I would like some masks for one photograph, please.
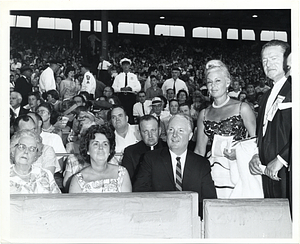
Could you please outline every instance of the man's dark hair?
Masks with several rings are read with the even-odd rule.
[[[53,99],[54,98],[55,100],[59,100],[59,95],[57,91],[53,89],[46,92],[47,95],[51,95]]]
[[[183,106],[188,106],[189,108],[190,109],[191,109],[191,105],[190,102],[186,102],[179,104],[179,108]]]
[[[20,128],[19,127],[20,120],[21,121],[29,122],[27,121],[32,120],[34,122],[32,118],[26,114],[24,114],[19,116],[14,120],[13,127],[15,132],[19,131]]]

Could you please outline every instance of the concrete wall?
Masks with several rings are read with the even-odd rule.
[[[246,199],[224,200],[217,199],[219,200],[204,200],[204,237],[207,238],[292,238],[292,226],[290,214],[289,204],[287,199]]]
[[[114,194],[63,194],[59,195],[55,194],[35,195],[11,195],[11,230],[10,237],[13,239],[66,239],[83,239],[124,238],[139,238],[143,239],[160,238],[201,238],[201,229],[200,220],[197,214],[198,210],[198,194],[189,192],[175,193],[169,193],[122,193]]]

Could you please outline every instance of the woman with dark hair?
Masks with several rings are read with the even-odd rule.
[[[110,160],[114,157],[115,151],[115,134],[111,127],[107,125],[92,125],[87,131],[85,135],[81,138],[80,145],[80,153],[84,160],[90,165],[83,169],[72,178],[69,191],[71,193],[91,193],[114,192],[131,192],[132,190],[131,182],[127,170],[122,166],[109,163]]]
[[[182,104],[186,102],[190,102],[189,101],[188,93],[183,89],[179,91],[178,91],[177,95],[177,99],[180,105],[181,104]]]
[[[60,93],[60,96],[62,100],[67,99],[69,99],[76,95],[80,90],[80,86],[76,83],[74,79],[75,69],[73,66],[68,66],[66,69],[65,73],[66,79],[65,79],[62,81],[61,81],[59,89]]]
[[[61,136],[62,138],[62,131],[59,127],[54,125],[57,123],[59,115],[58,113],[54,108],[52,104],[45,102],[44,102],[37,107],[36,111],[41,117],[43,121],[42,130],[45,132],[55,133]]]

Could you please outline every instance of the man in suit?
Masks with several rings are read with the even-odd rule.
[[[177,114],[170,119],[167,130],[167,141],[168,147],[159,149],[145,153],[143,161],[138,172],[136,180],[133,186],[133,191],[137,192],[158,191],[193,191],[198,193],[199,207],[199,215],[203,218],[203,199],[213,199],[217,197],[213,181],[211,177],[211,171],[209,161],[203,157],[194,153],[194,152],[187,150],[188,144],[193,135],[192,128],[193,127],[191,118],[182,114]]]
[[[265,93],[261,101],[261,105],[258,113],[257,124],[258,148],[258,154],[254,155],[249,165],[251,174],[263,174],[263,184],[264,194],[266,198],[287,198],[291,201],[292,192],[291,191],[291,178],[292,174],[291,169],[292,158],[291,149],[292,133],[291,84],[291,77],[287,75],[290,67],[287,63],[287,58],[290,53],[290,46],[285,42],[276,40],[272,40],[263,46],[261,53],[264,72],[269,78],[273,80],[274,84],[273,88]],[[260,168],[261,164],[266,166],[264,173]]]
[[[16,118],[21,115],[23,114],[27,114],[29,111],[21,106],[22,100],[22,95],[18,92],[13,91],[13,92],[10,93],[10,106],[11,114],[15,116],[13,117]]]
[[[122,162],[122,166],[126,167],[131,179],[132,184],[134,184],[139,167],[143,159],[144,154],[148,151],[150,151],[167,146],[165,142],[164,142],[159,138],[161,129],[159,126],[158,121],[154,116],[150,115],[145,115],[140,118],[139,124],[139,128],[142,140],[135,144],[129,146],[125,148],[123,157]]]
[[[15,87],[14,91],[18,92],[21,94],[22,98],[21,106],[23,107],[24,106],[27,104],[28,104],[28,95],[31,91],[32,93],[32,87],[31,80],[32,70],[30,66],[24,66],[20,69],[21,75],[15,82]]]

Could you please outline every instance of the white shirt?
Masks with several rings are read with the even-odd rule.
[[[175,88],[176,92],[175,97],[177,96],[178,91],[184,89],[189,95],[188,87],[187,89],[186,83],[178,78],[177,80],[176,78],[176,83],[173,78],[169,78],[171,79],[168,79],[163,83],[162,88],[163,93],[166,97],[167,93],[167,90],[171,88],[172,90],[174,86],[174,81],[175,83]]]
[[[140,116],[138,117],[144,116],[142,107],[142,103],[140,102],[138,102],[134,104],[133,109],[133,116]],[[145,100],[144,105],[145,114],[150,114],[151,109],[151,105],[153,103],[149,100]]]
[[[42,72],[42,73],[39,80],[39,87],[41,92],[43,92],[45,90],[46,92],[50,90],[56,90],[56,84],[54,76],[54,74],[53,70],[49,67]]]
[[[241,91],[236,92],[234,91],[230,91],[228,94],[229,97],[233,97],[238,98],[239,95]]]
[[[95,94],[96,86],[96,81],[93,75],[93,74],[88,71],[84,74],[84,76],[82,84],[81,91],[85,91],[89,93],[89,94],[93,94],[93,95]]]
[[[10,107],[16,116],[17,118],[19,115],[19,114],[21,106],[19,106],[19,107],[15,109],[10,105]]]
[[[141,85],[136,75],[130,72],[128,72],[127,75],[127,87],[131,87],[133,92],[139,92],[141,89]],[[122,87],[123,89],[125,86],[125,73],[123,72],[119,74],[115,77],[112,87],[113,87],[115,92],[120,92]]]
[[[265,133],[267,128],[268,122],[269,121],[271,120],[273,107],[274,102],[279,92],[283,86],[287,79],[285,76],[284,77],[275,83],[275,82],[267,101],[265,110],[263,128],[263,137]]]
[[[111,65],[111,63],[107,62],[109,61],[104,60],[98,64],[98,68],[96,69],[101,70],[108,70],[108,69]]]
[[[116,147],[115,149],[116,153],[120,153],[123,154],[125,148],[128,146],[136,143],[139,142],[138,135],[137,137],[138,130],[138,126],[136,125],[132,125],[128,124],[128,131],[125,137],[125,138],[119,135],[115,129],[115,137]]]
[[[181,176],[183,179],[183,176],[185,164],[187,152],[187,150],[182,154],[181,155],[177,155],[169,149],[169,150],[171,157],[173,172],[174,180],[176,183],[176,168],[177,162],[176,157],[180,157],[181,167]]]
[[[51,146],[54,149],[55,153],[66,153],[66,150],[64,146],[61,138],[58,134],[46,132],[42,131],[40,135],[42,138],[43,145],[44,144]],[[56,158],[58,158],[58,161],[62,156]]]

